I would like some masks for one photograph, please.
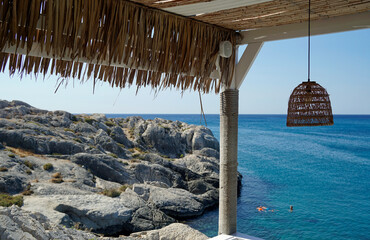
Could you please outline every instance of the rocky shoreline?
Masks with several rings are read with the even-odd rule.
[[[183,122],[160,119],[146,120],[140,117],[116,118],[107,118],[103,114],[83,115],[74,115],[64,111],[53,111],[40,110],[20,101],[0,101],[0,192],[14,196],[23,195],[23,207],[0,208],[0,239],[17,239],[9,236],[3,222],[5,217],[22,215],[35,217],[29,221],[47,225],[56,225],[56,233],[60,228],[66,231],[66,236],[73,234],[67,231],[77,231],[86,235],[71,239],[90,239],[100,235],[116,237],[166,227],[172,229],[189,227],[175,222],[201,215],[206,209],[216,206],[218,202],[219,158],[219,143],[208,128],[201,126],[189,125]],[[128,240],[142,236],[148,239],[156,239],[162,230],[153,230],[157,233],[143,234],[133,234]],[[36,239],[48,239],[34,235],[20,226],[23,232],[30,234]],[[191,239],[204,239],[205,235],[198,232],[199,236]],[[59,231],[59,239],[67,239]],[[40,231],[46,233],[50,230]]]

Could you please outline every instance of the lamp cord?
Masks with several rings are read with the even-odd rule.
[[[310,82],[310,21],[311,5],[311,1],[309,0],[309,7],[308,22],[308,82]]]

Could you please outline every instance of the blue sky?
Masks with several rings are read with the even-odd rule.
[[[98,84],[93,95],[91,80],[82,85],[77,80],[66,87],[62,87],[54,94],[57,77],[51,76],[45,79],[41,77],[37,80],[32,76],[27,76],[20,79],[16,73],[11,79],[7,73],[0,73],[1,86],[0,91],[0,99],[11,100],[22,100],[36,107],[49,110],[64,110],[74,113],[164,113],[180,114],[199,113],[200,107],[198,93],[189,91],[181,95],[180,91],[174,89],[161,91],[157,96],[150,88],[141,88],[136,96],[136,88],[119,90],[104,83]],[[326,88],[330,95],[334,114],[370,114],[370,29],[346,32],[311,37],[311,79]],[[239,113],[244,114],[285,114],[290,93],[301,82],[307,80],[307,38],[292,39],[265,43],[245,80],[240,90],[240,96]],[[211,93],[202,97],[205,114],[219,114],[219,95]]]

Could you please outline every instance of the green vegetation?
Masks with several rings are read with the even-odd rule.
[[[67,179],[63,181],[66,182],[74,183],[78,180],[74,179]]]
[[[6,194],[0,194],[0,206],[7,207],[14,205],[16,205],[20,207],[23,205],[23,197],[21,196],[13,196]]]
[[[63,181],[63,179],[61,178],[52,178],[51,181],[53,183],[62,183]]]
[[[27,122],[33,124],[34,124],[41,127],[42,125],[39,123],[32,121]]]
[[[132,153],[132,157],[134,158],[138,158],[142,155],[138,153],[134,153],[133,155]]]
[[[183,158],[184,156],[184,154],[182,154],[178,157]]]
[[[124,148],[126,147],[122,144],[118,143],[116,144],[122,148]]]
[[[72,228],[78,230],[83,230],[83,224],[79,222],[75,222]]]
[[[108,155],[114,158],[118,158],[118,156],[117,155],[113,153],[109,153]]]
[[[34,164],[32,163],[27,160],[25,162],[24,160],[24,165],[26,165],[29,169],[33,170],[34,168]]]
[[[31,189],[31,185],[29,184],[26,189],[26,190],[21,193],[23,196],[28,196],[34,193]]]
[[[53,169],[53,165],[50,163],[46,163],[48,164],[43,165],[43,169],[48,171]]]
[[[90,144],[89,146],[89,150],[95,149],[96,147],[95,146]]]
[[[129,131],[130,136],[133,137],[134,135],[134,131],[135,129],[134,128],[130,128]]]
[[[15,158],[15,155],[13,154],[8,154],[8,157],[13,158]]]
[[[35,156],[39,156],[31,151],[33,150],[27,150],[19,148],[16,148],[8,147],[4,150],[12,153],[14,154],[10,154],[11,156],[9,157],[12,157],[12,155],[18,155],[20,157]]]
[[[73,140],[79,143],[82,143],[81,139],[77,138],[74,138]]]
[[[106,196],[114,198],[120,196],[121,192],[115,189],[105,189],[101,192],[103,195],[107,195]]]
[[[29,169],[27,169],[26,172],[29,176],[30,175],[32,174],[32,171]]]
[[[64,128],[64,131],[66,131],[70,132],[75,133],[75,131],[71,129],[67,128]]]
[[[134,149],[139,152],[143,152],[143,150],[141,148],[137,147],[134,148]]]
[[[140,155],[139,153],[144,154],[144,153],[148,153],[149,152],[148,150],[144,150],[138,147],[135,147],[128,150],[132,153],[134,153],[133,158],[134,156],[137,157]],[[137,153],[135,153],[133,152],[139,152]]]
[[[158,126],[164,128],[166,130],[170,130],[170,127],[162,125],[163,124],[158,124]]]
[[[62,176],[60,172],[57,172],[51,175],[53,176],[51,177],[56,178],[62,178]]]
[[[21,193],[23,196],[28,196],[34,193],[32,190],[26,190]]]
[[[5,167],[0,167],[0,172],[5,172],[9,170]]]
[[[87,117],[84,119],[86,123],[90,124],[94,124],[92,123],[96,121],[97,120]]]
[[[71,120],[74,122],[78,122],[78,120],[76,116],[72,115]]]
[[[122,185],[119,189],[122,193],[123,192],[127,191],[125,190],[129,188],[130,189],[132,189],[132,186],[127,184]]]
[[[60,172],[55,172],[57,173],[52,174],[52,177],[51,182],[54,183],[60,183],[64,182],[62,176]]]
[[[105,123],[106,126],[111,127],[115,126],[115,124],[113,122],[107,121]]]
[[[129,188],[132,189],[132,186],[127,184],[122,185],[119,189],[105,189],[100,193],[109,197],[110,197],[114,198],[120,196],[121,193],[127,191],[125,190]]]

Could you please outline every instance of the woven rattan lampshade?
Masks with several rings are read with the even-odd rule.
[[[327,91],[320,85],[313,81],[310,81],[310,21],[311,5],[311,1],[309,0],[308,19],[308,82],[303,82],[294,89],[290,97],[288,106],[287,125],[288,127],[309,126],[325,126],[334,124],[330,100]]]
[[[308,82],[303,82],[294,89],[290,97],[288,106],[287,125],[288,127],[301,126],[318,126],[333,125],[333,118],[330,100],[327,91],[320,85],[313,81],[306,81]]]

